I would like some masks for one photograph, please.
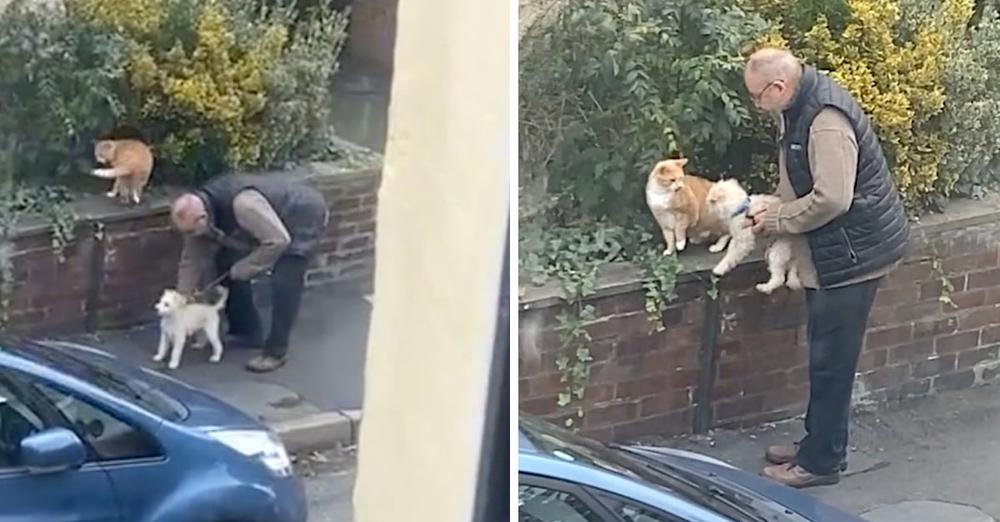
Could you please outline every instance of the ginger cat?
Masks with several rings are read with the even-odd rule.
[[[100,140],[96,142],[94,151],[96,162],[106,167],[94,169],[91,174],[98,177],[115,180],[111,190],[106,194],[109,198],[117,197],[124,203],[130,202],[136,205],[140,203],[143,190],[149,181],[154,161],[151,148],[141,141],[133,139],[124,139],[120,140]]]
[[[730,236],[727,224],[708,209],[705,199],[714,182],[695,176],[685,174],[683,168],[689,160],[681,158],[664,160],[657,163],[649,174],[646,190],[646,198],[648,206],[661,229],[666,246],[665,253],[669,255],[685,249],[689,239],[694,244],[701,243],[713,237],[720,239],[708,249],[713,253],[720,252],[725,248]]]

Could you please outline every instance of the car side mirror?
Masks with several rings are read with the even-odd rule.
[[[86,461],[86,451],[83,443],[73,431],[61,427],[46,430],[32,435],[22,440],[20,447],[20,464],[33,473],[56,473],[81,466]]]

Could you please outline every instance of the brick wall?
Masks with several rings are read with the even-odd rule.
[[[12,293],[8,310],[8,330],[28,334],[44,334],[124,327],[153,318],[153,304],[163,289],[174,285],[181,244],[180,236],[170,228],[168,214],[169,194],[159,194],[137,209],[127,209],[99,196],[85,199],[76,208],[79,224],[76,230],[76,239],[64,252],[65,259],[60,261],[53,250],[47,224],[36,219],[25,220],[14,232],[13,239],[0,253],[12,262]],[[375,217],[379,172],[376,166],[346,169],[327,164],[315,164],[288,174],[290,178],[299,176],[323,192],[332,211],[327,233],[307,274],[307,287],[329,286],[367,292],[371,290],[374,267]]]
[[[706,325],[706,315],[712,317],[701,278],[717,257],[685,252],[681,262],[695,272],[680,279],[678,297],[664,314],[668,330],[650,335],[645,316],[643,292],[633,270],[626,267],[609,267],[591,304],[595,306],[598,319],[588,327],[594,361],[587,391],[583,427],[586,434],[605,440],[691,432],[697,412],[706,415],[713,427],[743,427],[802,414],[808,395],[804,294],[781,291],[766,297],[752,288],[767,277],[761,261],[746,262],[723,280],[719,302],[722,319]],[[885,280],[878,291],[860,363],[854,399],[856,403],[876,403],[994,382],[1000,370],[1000,218],[997,201],[957,202],[944,216],[935,216],[916,226],[906,263]],[[553,287],[531,288],[521,301],[519,391],[521,410],[557,420],[570,413],[556,409],[556,396],[561,386],[554,362],[559,347],[554,318],[560,307]],[[943,278],[952,284],[954,306],[940,302]],[[714,347],[702,346],[706,331],[715,325],[721,332]],[[703,366],[699,361],[710,356],[715,362]],[[709,398],[699,402],[699,391]],[[712,383],[701,390],[698,382]]]

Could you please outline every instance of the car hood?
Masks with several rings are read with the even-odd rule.
[[[726,464],[713,458],[687,452],[665,448],[661,449],[642,446],[631,446],[627,449],[635,451],[652,460],[687,471],[705,478],[720,479],[723,485],[734,487],[744,493],[771,500],[813,522],[866,522],[862,518],[845,512],[821,502],[810,495]]]
[[[218,429],[248,429],[265,430],[265,426],[240,410],[192,386],[164,373],[135,365],[105,351],[83,344],[60,341],[45,341],[45,345],[64,350],[80,359],[103,367],[112,372],[124,375],[142,382],[161,391],[184,405],[188,412],[186,417],[176,422],[187,427],[210,431]]]

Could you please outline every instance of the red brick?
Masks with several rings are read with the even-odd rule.
[[[615,385],[611,383],[604,383],[587,386],[584,393],[584,400],[590,403],[601,403],[609,401],[614,398]]]
[[[788,385],[788,371],[780,370],[761,375],[747,377],[743,382],[743,390],[745,394],[750,395],[759,394],[777,389],[783,388]]]
[[[550,373],[531,378],[528,381],[529,398],[544,396],[553,396],[563,390],[565,386],[561,381],[561,374],[557,373]]]
[[[980,341],[981,344],[986,345],[995,343],[1000,342],[1000,326],[991,326],[983,329]]]
[[[971,387],[975,381],[975,373],[972,369],[967,369],[939,376],[934,379],[934,387],[936,391],[948,391],[964,389]]]
[[[1000,308],[991,306],[964,313],[959,319],[959,330],[968,330],[977,329],[982,327],[996,324],[1000,324]]]
[[[892,272],[883,283],[881,287],[890,288],[923,282],[928,279],[931,274],[931,263],[924,261],[915,263],[905,264]]]
[[[580,431],[581,435],[589,439],[604,443],[609,443],[613,441],[613,437],[614,427],[604,427],[606,428],[590,429],[584,429]]]
[[[1000,286],[1000,269],[992,269],[983,271],[970,273],[968,276],[967,289],[973,289]]]
[[[640,417],[648,417],[667,413],[689,407],[690,405],[689,393],[678,391],[667,393],[662,393],[652,396],[644,398],[640,401]]]
[[[694,369],[688,369],[676,371],[669,375],[669,386],[673,389],[681,389],[694,387],[697,383],[698,371]]]
[[[640,312],[645,313],[645,297],[643,293],[639,292],[626,292],[601,298],[592,303],[595,308],[595,312],[599,317]]]
[[[858,365],[858,371],[863,372],[882,367],[886,365],[888,358],[888,349],[882,348],[883,349],[867,350],[861,354]]]
[[[961,310],[979,307],[986,304],[987,292],[982,289],[955,293],[950,296],[954,305],[945,307],[945,311],[957,310]],[[997,296],[1000,297],[1000,291]]]
[[[538,416],[545,415],[555,412],[557,408],[557,396],[551,396],[549,397],[541,397],[534,399],[519,401],[519,409],[529,414]]]
[[[956,367],[957,358],[955,354],[948,354],[913,364],[913,376],[919,378],[933,376],[948,373],[954,371]]]
[[[938,316],[941,310],[940,303],[935,301],[912,304],[906,304],[891,308],[890,319],[887,324],[892,326],[903,325],[910,322],[927,318],[933,318]],[[873,324],[873,327],[878,326]]]
[[[958,319],[955,317],[945,317],[947,318],[918,322],[914,324],[913,335],[913,339],[921,339],[931,337],[935,337],[946,334],[954,333],[958,327]]]
[[[957,367],[959,370],[971,367],[980,362],[987,360],[997,360],[999,346],[992,346],[959,353],[958,358]]]
[[[693,407],[673,413],[642,418],[632,422],[624,423],[614,426],[614,441],[626,441],[637,437],[650,435],[663,436],[674,435],[691,431],[693,416]]]
[[[639,408],[638,402],[634,401],[628,401],[624,402],[617,402],[595,407],[586,413],[585,424],[586,428],[596,428],[604,426],[615,425],[623,423],[637,419]]]
[[[638,398],[661,393],[669,389],[668,385],[669,379],[666,375],[661,374],[629,381],[621,382],[617,383],[615,389],[615,398],[620,399],[627,399]]]
[[[913,326],[909,324],[907,325],[873,331],[867,334],[865,342],[865,346],[869,349],[887,347],[902,344],[911,341],[913,337]]]
[[[760,413],[763,408],[763,395],[755,395],[746,397],[732,401],[719,402],[714,405],[715,414],[714,418],[720,421],[727,419],[742,417],[747,415]]]
[[[876,390],[890,388],[898,386],[907,380],[910,374],[910,369],[908,365],[900,364],[901,365],[888,366],[866,373],[861,376],[862,381],[869,390]]]
[[[921,289],[915,285],[878,290],[873,306],[875,307],[888,306],[894,306],[906,303],[917,303],[920,299]]]
[[[1000,304],[1000,288],[990,288],[986,290],[985,305],[993,305]]]
[[[934,353],[934,339],[921,339],[921,340],[894,347],[889,350],[889,356],[888,363],[893,365],[904,362],[909,362],[926,359]]]
[[[947,274],[953,274],[975,270],[981,270],[985,268],[997,267],[998,263],[997,251],[995,248],[990,251],[977,253],[945,259],[941,265],[943,272]]]
[[[807,364],[790,370],[788,372],[788,383],[792,386],[798,386],[810,383],[809,382],[809,368]]]
[[[900,399],[926,395],[930,391],[931,379],[926,377],[925,379],[913,380],[908,381],[899,388],[898,395]]]
[[[781,389],[768,392],[764,395],[764,399],[762,407],[762,411],[771,411],[779,409],[787,409],[798,405],[808,400],[809,392],[809,384],[792,386]]]
[[[960,351],[964,351],[978,346],[980,339],[980,330],[974,330],[941,337],[935,339],[935,352],[938,354],[946,354]]]
[[[701,347],[697,345],[691,344],[685,345],[671,346],[667,349],[648,353],[644,355],[647,364],[652,368],[660,368],[664,371],[674,371],[685,368],[693,368],[697,366]]]

